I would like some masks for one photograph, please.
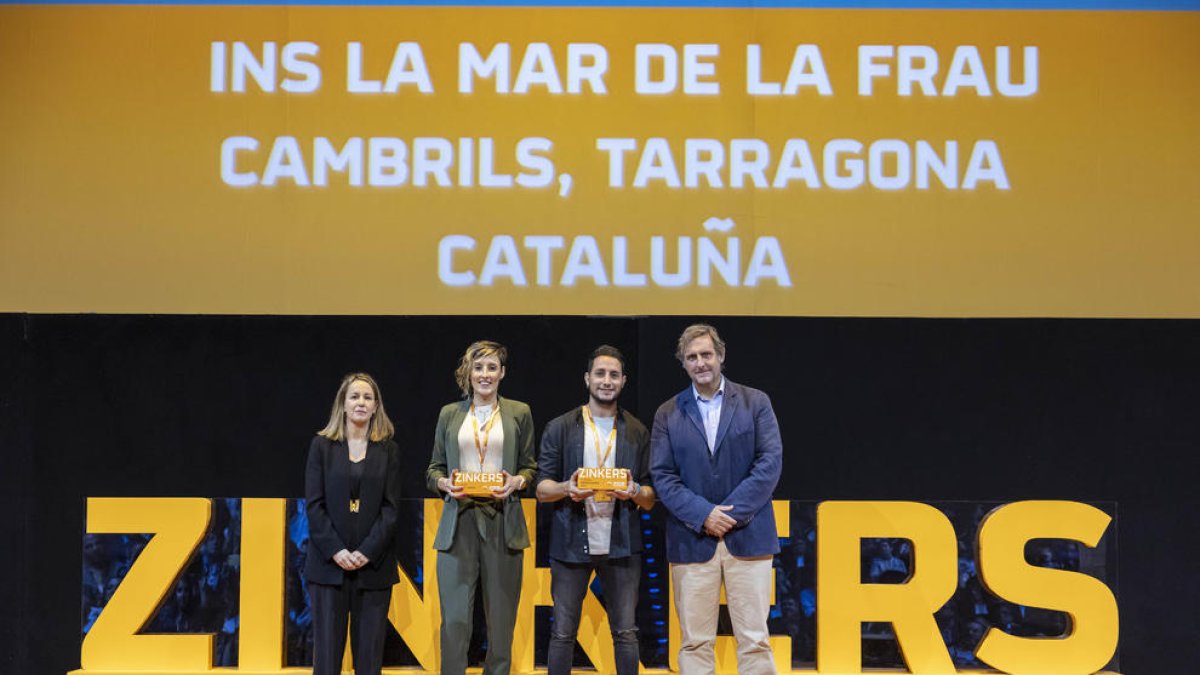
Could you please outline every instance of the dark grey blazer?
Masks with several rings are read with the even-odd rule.
[[[310,581],[333,585],[342,583],[345,573],[331,558],[342,549],[362,552],[371,561],[356,572],[361,588],[387,588],[399,581],[393,536],[396,528],[399,493],[398,448],[394,441],[369,442],[364,460],[366,464],[360,490],[360,510],[357,515],[350,512],[350,463],[347,443],[318,436],[312,440],[307,462],[305,495],[309,529],[309,541],[305,563],[305,576]]]
[[[437,481],[442,477],[449,477],[452,471],[461,467],[458,440],[458,433],[470,410],[470,400],[463,400],[443,407],[439,414],[431,459],[426,475],[426,486],[445,500],[445,506],[434,542],[434,550],[447,551],[453,542],[458,516],[459,502],[437,489]],[[534,425],[529,405],[519,401],[498,397],[504,439],[502,455],[502,468],[512,475],[524,476],[527,490],[533,486],[537,468],[534,449]],[[520,503],[521,492],[515,492],[497,506],[502,512],[505,541],[509,549],[525,549],[531,544]]]

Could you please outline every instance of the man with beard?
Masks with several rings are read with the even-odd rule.
[[[640,666],[635,615],[640,577],[642,542],[637,508],[651,509],[656,496],[649,484],[649,433],[642,423],[616,403],[627,380],[623,355],[614,347],[603,345],[592,353],[584,376],[589,402],[552,420],[544,430],[539,458],[539,480],[536,491],[539,501],[554,504],[550,533],[550,557],[554,622],[548,652],[548,675],[566,675],[571,669],[582,606],[593,570],[600,578],[614,646],[617,675],[637,675]],[[607,491],[580,489],[578,482],[581,470],[590,468],[624,470],[624,488]]]

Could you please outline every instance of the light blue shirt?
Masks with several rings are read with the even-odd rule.
[[[725,382],[723,377],[716,393],[709,399],[702,398],[693,382],[692,389],[705,429],[707,443],[710,453],[714,453],[724,396],[724,386]]]

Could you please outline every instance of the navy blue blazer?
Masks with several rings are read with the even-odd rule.
[[[583,463],[585,431],[581,407],[577,407],[551,421],[544,429],[538,461],[539,471],[538,480],[566,481]],[[552,504],[549,557],[563,562],[586,563],[591,561],[588,540],[586,511],[584,503],[565,498]],[[617,431],[614,462],[616,467],[629,469],[639,485],[650,485],[649,464],[649,434],[644,425],[626,410],[621,409],[615,422]],[[642,553],[641,527],[635,503],[630,501],[616,501],[613,517],[608,558],[613,559]]]
[[[656,413],[651,436],[651,474],[658,498],[670,513],[666,523],[667,554],[670,563],[692,563],[709,561],[715,553],[718,539],[703,532],[704,521],[716,505],[730,505],[735,507],[727,513],[738,522],[723,538],[731,554],[741,557],[772,555],[780,551],[771,499],[781,473],[782,447],[777,420],[768,396],[762,391],[736,384],[725,378],[723,404],[718,428],[715,452],[709,453],[702,418],[691,386],[659,407]]]

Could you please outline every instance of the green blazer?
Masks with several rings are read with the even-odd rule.
[[[431,459],[426,475],[427,487],[445,500],[445,506],[434,542],[435,550],[444,551],[449,549],[454,540],[460,502],[437,489],[437,481],[461,466],[458,439],[458,433],[469,412],[470,400],[464,400],[444,406],[439,413]],[[504,433],[502,468],[510,474],[524,477],[527,490],[533,486],[537,469],[534,447],[534,425],[529,405],[519,401],[498,397],[502,427]],[[504,538],[509,549],[524,549],[530,546],[529,537],[520,503],[520,492],[514,492],[497,507],[502,513]]]

